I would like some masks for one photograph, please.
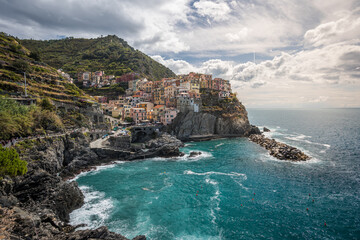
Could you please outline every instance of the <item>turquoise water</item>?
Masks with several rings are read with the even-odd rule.
[[[87,223],[89,228],[95,228],[105,224],[111,230],[122,234],[129,238],[143,233],[150,239],[360,239],[360,109],[325,109],[321,110],[249,110],[250,121],[254,124],[268,127],[272,130],[268,136],[298,147],[313,157],[307,163],[293,163],[274,159],[261,147],[241,138],[187,143],[184,152],[197,151],[204,152],[200,157],[190,159],[186,156],[178,159],[165,159],[157,158],[149,160],[132,162],[123,162],[99,168],[93,172],[82,174],[76,179],[85,195],[85,205],[71,214],[71,224]]]

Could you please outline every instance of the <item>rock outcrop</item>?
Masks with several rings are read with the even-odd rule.
[[[257,127],[250,125],[246,114],[244,117],[240,116],[225,117],[221,116],[217,116],[214,114],[203,112],[198,113],[192,112],[188,112],[186,113],[179,113],[177,117],[174,120],[169,129],[169,132],[184,141],[188,140],[192,140],[199,136],[212,136],[209,138],[224,137],[245,137],[257,132],[259,132]]]
[[[202,154],[201,152],[191,151],[189,155],[189,159],[190,158],[196,157]]]
[[[249,139],[254,142],[267,149],[271,155],[281,160],[296,161],[305,161],[310,159],[310,157],[305,154],[298,149],[296,148],[283,143],[277,142],[276,140],[267,138],[263,135],[255,134],[251,135],[250,135]]]
[[[250,125],[245,107],[238,100],[234,95],[231,99],[219,99],[217,91],[202,91],[201,97],[202,101],[202,106],[200,112],[189,111],[185,112],[180,112],[168,128],[168,132],[178,137],[179,139],[184,141],[189,140],[199,140],[203,136],[207,140],[212,138],[225,137],[245,137],[260,132],[257,127]]]
[[[129,159],[133,160],[134,159],[139,159],[155,157],[177,157],[185,155],[181,152],[180,152],[179,148],[184,146],[183,142],[167,133],[163,133],[163,134],[156,138],[149,141],[144,144],[144,148],[138,149],[134,155],[129,157]]]
[[[268,127],[263,127],[263,131],[266,132],[270,132],[270,129],[266,128]]]

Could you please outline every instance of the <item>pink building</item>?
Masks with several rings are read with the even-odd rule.
[[[144,120],[147,120],[146,111],[146,109],[142,108],[131,108],[130,113],[131,117],[134,121],[135,123],[139,123]]]
[[[165,108],[164,115],[161,116],[161,122],[165,125],[171,124],[173,120],[174,119],[176,118],[178,111],[177,109],[173,108]]]

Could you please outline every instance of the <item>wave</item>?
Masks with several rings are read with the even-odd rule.
[[[88,175],[92,175],[96,174],[102,170],[109,169],[114,167],[119,164],[123,164],[127,162],[125,161],[114,161],[112,164],[102,165],[95,167],[95,168],[85,172],[82,172],[74,177],[68,180],[68,182],[72,182],[77,180],[81,177]]]
[[[210,171],[212,172],[197,173],[190,170],[186,170],[185,169],[184,174],[191,175],[222,175],[231,176],[242,177],[246,179],[247,178],[246,174],[234,172],[228,173],[216,172]]]
[[[195,146],[195,144],[186,143],[185,145],[184,143],[184,147]]]
[[[189,158],[190,153],[185,154],[184,156],[178,157],[169,158],[157,157],[151,158],[147,160],[156,161],[185,161],[189,162],[198,161],[202,159],[208,158],[212,158],[213,156],[212,154],[208,152],[202,151],[192,150],[194,151],[201,152],[201,154],[197,156]]]
[[[225,144],[223,143],[219,143],[221,144],[218,144],[214,147],[217,148],[221,146]]]
[[[305,139],[306,138],[311,138],[311,136],[308,136],[301,134],[297,135],[295,135],[285,136],[285,138],[290,140],[302,142],[315,145],[323,146],[328,149],[332,146],[328,144],[326,144],[313,142]]]
[[[79,230],[88,229],[94,229],[104,225],[105,221],[109,218],[111,213],[114,206],[114,201],[110,198],[106,198],[104,193],[97,191],[93,191],[90,187],[84,186],[80,186],[81,191],[84,195],[84,204],[81,208],[77,209],[70,213],[70,225],[86,224],[86,226],[79,228]]]

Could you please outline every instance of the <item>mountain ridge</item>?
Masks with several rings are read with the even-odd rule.
[[[168,68],[164,66],[145,54],[129,45],[125,40],[114,35],[107,35],[109,36],[88,39],[84,38],[77,38],[69,37],[64,39],[52,40],[41,40],[23,39],[19,41],[27,48],[32,51],[38,51],[43,61],[53,67],[61,68],[75,78],[78,72],[87,71],[104,71],[109,75],[120,76],[127,73],[134,72],[141,74],[144,77],[154,80],[158,80],[164,77],[175,77],[176,75]]]

